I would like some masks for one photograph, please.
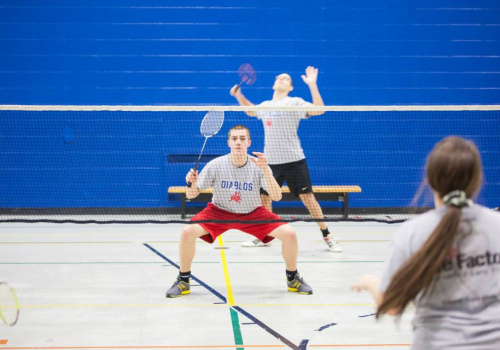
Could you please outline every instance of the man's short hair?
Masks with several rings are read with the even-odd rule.
[[[239,124],[240,125],[236,125],[231,128],[228,133],[228,140],[231,136],[231,131],[234,130],[246,130],[248,134],[249,140],[250,138],[250,131],[246,126]]]

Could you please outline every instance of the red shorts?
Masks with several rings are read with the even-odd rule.
[[[236,220],[248,222],[248,223],[199,223],[209,234],[199,237],[209,243],[213,243],[217,237],[226,231],[232,229],[236,229],[252,235],[266,244],[275,238],[267,235],[280,226],[285,225],[287,222],[255,223],[250,223],[253,221],[259,221],[282,220],[279,216],[269,211],[265,207],[260,206],[250,213],[244,214],[233,213],[219,208],[210,202],[207,207],[193,217],[190,221],[209,220]]]

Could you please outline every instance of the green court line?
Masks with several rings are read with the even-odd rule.
[[[229,309],[231,316],[232,325],[235,343],[235,345],[243,345],[243,340],[240,325],[238,313],[232,308],[229,308]],[[244,350],[244,348],[236,348],[236,350]]]
[[[235,345],[243,345],[242,335],[240,327],[239,318],[238,314],[233,307],[235,303],[233,295],[232,288],[230,281],[229,273],[226,255],[224,250],[220,250],[220,256],[224,274],[227,293],[227,302],[230,306],[229,310],[230,310],[231,319]],[[217,239],[220,247],[224,247],[224,243],[222,238],[220,235]],[[243,350],[245,348],[237,348]]]

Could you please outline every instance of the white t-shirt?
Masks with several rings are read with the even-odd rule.
[[[265,142],[264,153],[267,157],[268,163],[273,165],[293,162],[301,160],[305,158],[305,156],[297,133],[300,120],[308,117],[306,111],[258,111],[257,116],[263,123],[265,135]],[[312,106],[312,104],[297,97],[293,97],[287,97],[277,100],[271,100],[262,102],[259,106],[280,107],[289,107]]]
[[[248,161],[244,166],[237,168],[231,162],[229,154],[214,159],[206,164],[199,175],[196,187],[202,190],[212,188],[213,192],[212,203],[221,209],[235,213],[249,213],[253,211],[261,205],[260,192],[261,187],[267,190],[267,185],[262,170],[253,163],[248,155]]]
[[[440,350],[449,349],[500,350],[500,214],[482,206],[474,204],[470,207],[463,208],[459,235],[453,246],[449,259],[447,259],[438,275],[432,288],[426,296],[419,295],[415,300],[416,314],[414,321],[414,341],[411,349]],[[393,276],[403,263],[422,246],[439,223],[448,208],[443,206],[406,222],[398,229],[392,242],[389,256],[384,266],[380,290],[384,292]]]

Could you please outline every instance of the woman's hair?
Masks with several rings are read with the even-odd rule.
[[[401,315],[408,304],[422,291],[424,296],[428,291],[435,277],[441,269],[443,264],[448,256],[457,235],[461,216],[461,207],[453,204],[445,203],[448,207],[446,212],[439,224],[421,248],[407,260],[395,274],[392,279],[384,294],[384,299],[377,311],[377,318],[392,309],[396,311],[397,315]],[[453,136],[444,139],[437,143],[427,159],[426,172],[426,181],[437,195],[442,198],[454,191],[465,191],[465,197],[471,198],[479,191],[482,181],[482,167],[479,152],[474,143],[459,137]]]

